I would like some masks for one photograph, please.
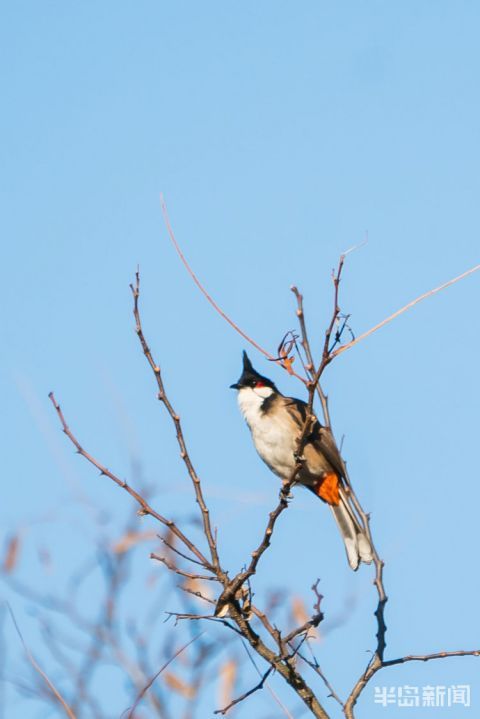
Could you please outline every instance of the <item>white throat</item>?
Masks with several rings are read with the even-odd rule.
[[[265,386],[264,387],[256,388],[244,387],[239,390],[237,399],[241,411],[245,419],[250,427],[256,424],[260,416],[260,411],[264,400],[271,396],[274,390],[271,387]]]

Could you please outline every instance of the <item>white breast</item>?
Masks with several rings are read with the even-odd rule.
[[[270,469],[283,479],[288,479],[291,475],[295,464],[294,455],[296,444],[296,431],[289,414],[283,406],[274,407],[271,412],[264,413],[261,408],[265,398],[271,395],[273,391],[269,386],[255,390],[251,388],[242,388],[238,393],[238,401],[240,409],[251,431],[255,447],[262,460],[268,465]]]

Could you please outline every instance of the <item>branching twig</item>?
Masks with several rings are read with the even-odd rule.
[[[233,700],[225,707],[221,709],[214,711],[214,714],[218,714],[225,715],[231,708],[244,700],[253,694],[257,691],[263,689],[265,682],[274,669],[271,665],[261,678],[260,682],[251,689],[247,691],[237,698]]]
[[[161,534],[156,536],[173,552],[177,554],[186,560],[199,566],[204,566],[203,563],[189,556],[182,552],[164,537]]]
[[[269,360],[276,360],[273,356],[240,328],[219,306],[202,285],[186,259],[177,241],[171,225],[163,194],[160,198],[162,211],[169,236],[182,262],[195,283],[205,297],[215,310],[239,334]],[[420,302],[476,272],[480,270],[480,263],[460,275],[421,295],[376,325],[344,345],[332,351],[330,356],[330,360],[352,347]],[[340,258],[340,264],[333,282],[337,282],[337,290],[342,267],[347,254],[366,243],[361,244],[351,248],[342,254]],[[327,333],[329,341],[338,312],[337,313]],[[305,384],[305,379],[293,372],[289,372],[299,379]],[[295,291],[296,287],[291,289]]]
[[[164,405],[174,424],[181,457],[184,462],[193,485],[197,502],[200,508],[204,532],[210,551],[213,568],[218,576],[222,575],[220,568],[218,553],[215,539],[212,531],[208,507],[203,496],[200,480],[194,468],[187,450],[179,415],[174,410],[166,394],[160,368],[154,360],[144,336],[139,310],[140,278],[139,271],[136,271],[136,285],[130,285],[134,301],[133,313],[136,321],[136,331],[144,353],[155,377],[158,388],[158,398]]]
[[[480,656],[480,650],[457,650],[459,651],[439,652],[427,655],[411,655],[387,661],[381,661],[376,653],[374,657],[367,667],[365,671],[359,679],[352,690],[344,706],[344,712],[346,719],[354,719],[354,715],[353,711],[356,703],[360,695],[373,676],[379,671],[384,668],[413,661],[421,661],[426,662],[432,660],[454,657],[473,656]]]
[[[202,565],[207,568],[212,568],[206,557],[200,551],[171,520],[167,519],[154,510],[139,493],[135,490],[125,481],[123,481],[104,466],[82,447],[69,428],[67,424],[60,406],[57,402],[53,392],[49,392],[49,397],[53,404],[62,425],[63,431],[76,448],[78,453],[99,470],[101,475],[107,476],[134,498],[140,506],[142,514],[151,516],[169,529],[198,559]]]
[[[329,692],[328,696],[334,699],[343,708],[344,704],[323,672],[318,662],[314,656],[313,661],[308,659],[304,654],[297,650],[297,653],[301,660],[305,662],[321,679]]]
[[[335,350],[332,354],[332,359],[360,342],[390,322],[425,299],[436,294],[472,274],[480,270],[480,265],[479,263],[466,271],[431,290],[427,291],[408,303],[373,327],[368,330],[349,342]]]
[[[299,322],[301,333],[301,343],[305,353],[307,361],[305,368],[308,373],[309,380],[311,384],[314,382],[315,372],[315,364],[307,331],[303,303],[303,296],[295,285],[290,288],[297,300],[297,309],[296,314]],[[319,397],[322,408],[325,426],[330,429],[331,424],[328,405],[328,399],[323,390],[320,381],[316,382],[316,390]]]
[[[304,624],[293,630],[284,638],[284,642],[288,644],[296,637],[303,633],[308,637],[308,630],[312,628],[316,628],[324,618],[323,612],[321,611],[320,604],[323,597],[318,590],[319,579],[318,578],[311,588],[315,595],[314,613]]]
[[[271,687],[267,681],[265,685],[270,694],[275,701],[288,719],[294,719],[289,711],[281,701],[277,695]],[[262,677],[262,673],[259,668],[252,655],[248,647],[244,641],[241,642],[249,659],[256,671],[259,676]]]

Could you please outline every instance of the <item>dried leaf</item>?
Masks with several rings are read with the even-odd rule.
[[[229,659],[220,667],[219,692],[219,706],[227,706],[232,700],[234,693],[237,674],[237,663],[234,659]]]
[[[164,681],[168,687],[185,698],[191,700],[195,697],[196,691],[195,687],[182,680],[181,678],[171,672],[164,672],[162,675]]]
[[[191,592],[200,592],[204,596],[210,599],[213,599],[213,589],[210,582],[206,582],[202,580],[191,578],[185,578],[183,582],[183,586]],[[204,605],[205,603],[199,597],[199,601]]]
[[[287,370],[288,374],[292,375],[294,371],[292,367],[295,358],[293,357],[287,357],[282,360],[282,366]]]
[[[307,612],[306,606],[303,600],[299,597],[293,597],[291,610],[294,621],[296,625],[300,626],[304,624],[311,618],[311,613]],[[308,637],[313,640],[316,640],[320,638],[320,635],[317,629],[310,628],[308,632]]]
[[[15,535],[11,536],[7,543],[7,546],[4,558],[3,567],[4,572],[8,574],[12,572],[15,568],[18,562],[21,543],[20,540],[20,534]]]
[[[114,553],[119,554],[125,553],[138,544],[142,542],[156,538],[157,534],[153,531],[137,532],[128,531],[121,539],[119,539],[112,547]]]
[[[309,615],[307,612],[305,604],[301,597],[295,596],[292,600],[292,614],[294,619],[296,623],[300,625],[305,623],[309,619]]]

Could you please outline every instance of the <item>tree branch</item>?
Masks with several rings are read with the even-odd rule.
[[[182,653],[193,643],[199,639],[205,632],[201,632],[185,644],[168,659],[162,666],[151,678],[139,694],[129,712],[127,719],[133,719],[137,706],[156,680],[167,667]]]
[[[176,566],[174,563],[167,558],[160,555],[152,552],[149,557],[164,564],[169,570],[186,578],[199,580],[206,581],[217,581],[217,578],[215,576],[195,574],[185,571]]]
[[[479,263],[461,274],[451,279],[437,287],[422,294],[380,322],[376,325],[349,342],[335,350],[332,355],[332,359],[349,349],[392,321],[402,314],[416,305],[425,299],[434,295],[474,273],[480,270],[480,265]]]
[[[273,667],[271,665],[261,678],[260,682],[251,689],[247,691],[243,694],[237,698],[233,700],[225,707],[223,709],[215,710],[213,714],[218,714],[225,715],[232,707],[241,702],[253,694],[257,691],[263,689],[264,684],[268,677],[273,671]]]
[[[58,703],[62,708],[69,719],[76,719],[76,716],[61,694],[40,666],[28,648],[19,628],[12,610],[9,604],[7,605],[13,624],[22,644],[28,660],[36,672],[39,674]]]
[[[289,367],[285,365],[266,350],[245,332],[223,311],[201,283],[193,270],[187,261],[174,234],[170,221],[163,195],[159,197],[166,227],[171,241],[181,261],[194,282],[204,296],[217,313],[239,334],[269,360],[277,363],[306,385],[306,381],[302,376],[297,374]]]
[[[445,652],[445,651],[424,655],[411,655],[396,659],[385,661],[382,664],[382,668],[388,667],[413,661],[419,661],[426,662],[431,660],[448,658],[451,657],[474,656],[480,656],[480,649],[476,650],[461,650]]]
[[[177,441],[180,448],[180,455],[186,467],[193,484],[196,500],[200,508],[204,533],[208,543],[213,568],[219,577],[224,576],[220,566],[216,543],[211,526],[209,512],[203,494],[200,481],[188,453],[179,416],[173,408],[166,394],[160,368],[153,358],[144,336],[139,310],[140,280],[139,271],[136,271],[136,285],[130,285],[134,301],[133,313],[136,321],[136,331],[144,353],[155,377],[158,388],[158,398],[164,405],[173,422],[176,432]]]
[[[64,433],[76,448],[77,452],[100,471],[100,474],[108,477],[134,498],[141,508],[140,512],[144,515],[150,515],[170,530],[198,559],[202,566],[212,571],[212,565],[200,551],[171,520],[167,519],[154,510],[139,493],[104,466],[82,447],[69,428],[67,424],[60,406],[57,402],[53,392],[49,392],[49,397],[55,409],[62,426]]]

